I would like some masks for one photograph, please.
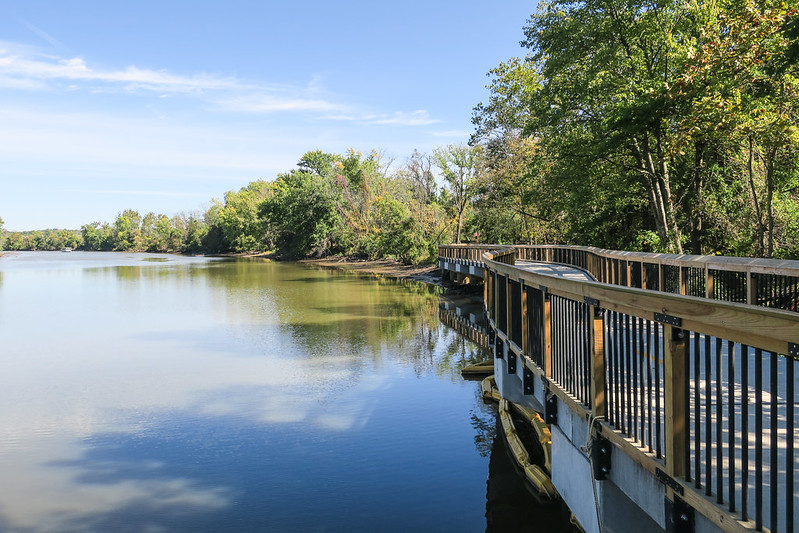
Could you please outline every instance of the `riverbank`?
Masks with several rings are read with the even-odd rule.
[[[439,269],[435,264],[421,265],[406,265],[392,260],[360,260],[336,256],[317,259],[307,259],[299,261],[301,263],[371,274],[396,278],[413,280],[438,285],[443,284]]]

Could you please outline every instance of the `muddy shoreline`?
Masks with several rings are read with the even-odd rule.
[[[442,285],[442,279],[439,268],[435,264],[419,265],[408,265],[389,260],[360,260],[342,257],[328,257],[319,259],[309,259],[299,260],[300,263],[376,275],[419,281],[436,285]]]

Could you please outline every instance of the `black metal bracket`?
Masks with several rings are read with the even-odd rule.
[[[656,472],[656,476],[657,480],[673,490],[676,494],[682,495],[684,494],[684,490],[683,486],[670,476],[664,471],[657,467]]]
[[[654,313],[654,320],[658,322],[678,327],[682,327],[682,318],[674,316],[663,313]]]
[[[504,344],[502,340],[498,336],[495,341],[495,346],[496,358],[501,359],[505,358],[504,357]]]
[[[496,332],[493,328],[489,327],[488,332],[488,342],[491,347],[495,344],[496,336]]]
[[[610,441],[600,435],[596,435],[593,439],[591,449],[594,480],[605,480],[610,472],[611,468],[611,451],[612,449]]]
[[[683,500],[676,495],[673,502],[667,498],[665,500],[665,509],[666,533],[694,533],[695,529],[694,510]]]
[[[585,296],[587,297],[584,297],[584,302],[589,305],[596,306],[594,307],[599,307],[600,303],[598,299],[593,298],[589,297]]]
[[[525,366],[523,368],[523,390],[524,395],[530,395],[534,394],[534,381],[535,381],[533,372]]]
[[[508,354],[508,360],[507,358],[508,366],[508,374],[516,374],[517,368],[517,357],[516,353],[509,349]]]
[[[545,390],[545,422],[548,424],[553,424],[557,425],[558,421],[558,407],[557,396],[549,390],[548,385]]]
[[[788,355],[789,355],[794,358],[799,358],[799,344],[797,343],[788,343]]]

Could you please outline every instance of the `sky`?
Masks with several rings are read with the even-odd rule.
[[[123,209],[172,215],[205,211],[212,201],[257,179],[274,180],[279,173],[291,170],[303,154],[311,149],[343,154],[349,147],[367,153],[374,148],[399,167],[415,149],[428,153],[438,146],[466,143],[472,131],[471,117],[474,106],[488,98],[486,72],[511,57],[523,56],[523,27],[536,6],[535,1],[407,0],[402,2],[285,0],[277,1],[138,0],[132,3],[103,0],[3,0],[0,21],[0,214],[6,230],[17,231],[52,228],[77,229],[90,222],[112,222]]]

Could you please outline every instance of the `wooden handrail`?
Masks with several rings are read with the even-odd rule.
[[[515,265],[516,259],[526,259],[525,247],[470,246],[470,253],[482,249],[481,262],[485,269],[485,304],[492,330],[523,367],[547,382],[551,391],[582,418],[608,414],[600,425],[602,434],[654,476],[660,470],[680,487],[684,500],[725,531],[754,531],[764,527],[751,517],[762,516],[764,505],[762,488],[743,516],[735,504],[735,492],[750,473],[733,470],[710,480],[713,470],[723,468],[721,457],[747,453],[720,438],[689,427],[700,418],[721,434],[727,424],[748,416],[735,408],[735,394],[771,399],[773,412],[767,412],[770,442],[748,425],[744,439],[781,465],[794,463],[793,405],[797,402],[794,380],[794,360],[799,358],[799,314],[791,311],[661,291],[627,285],[631,278],[629,264],[603,265],[597,261],[657,260],[667,266],[712,265],[712,270],[751,273],[785,276],[799,275],[799,262],[736,261],[731,258],[664,257],[657,254],[625,254],[621,256],[578,247],[536,247],[536,253],[604,275],[606,281],[582,281],[532,272]],[[776,477],[769,483],[773,507],[777,498],[786,508],[793,505],[793,492],[778,488]],[[783,378],[750,379],[741,367],[761,368],[770,364],[771,375]],[[751,468],[778,470],[778,465],[762,461]],[[775,409],[777,395],[783,398],[787,415]],[[654,370],[655,392],[643,386],[644,376],[652,382]],[[780,517],[779,531],[792,516],[790,510]],[[634,420],[627,426],[631,413],[648,417],[648,421]],[[700,452],[706,463],[692,470],[691,457],[699,464]],[[717,482],[725,478],[730,485],[719,492]],[[522,324],[522,339],[516,330],[514,324]],[[681,273],[682,293],[688,283]]]
[[[511,249],[515,250],[515,260],[538,261],[563,264],[580,268],[588,272],[597,280],[604,283],[659,291],[789,310],[799,312],[799,261],[751,258],[646,253],[609,250],[593,247],[557,245],[528,246],[523,245],[462,244],[439,246],[440,258],[484,264],[483,255],[487,253],[495,260],[502,253],[501,262],[512,264],[508,256]]]

